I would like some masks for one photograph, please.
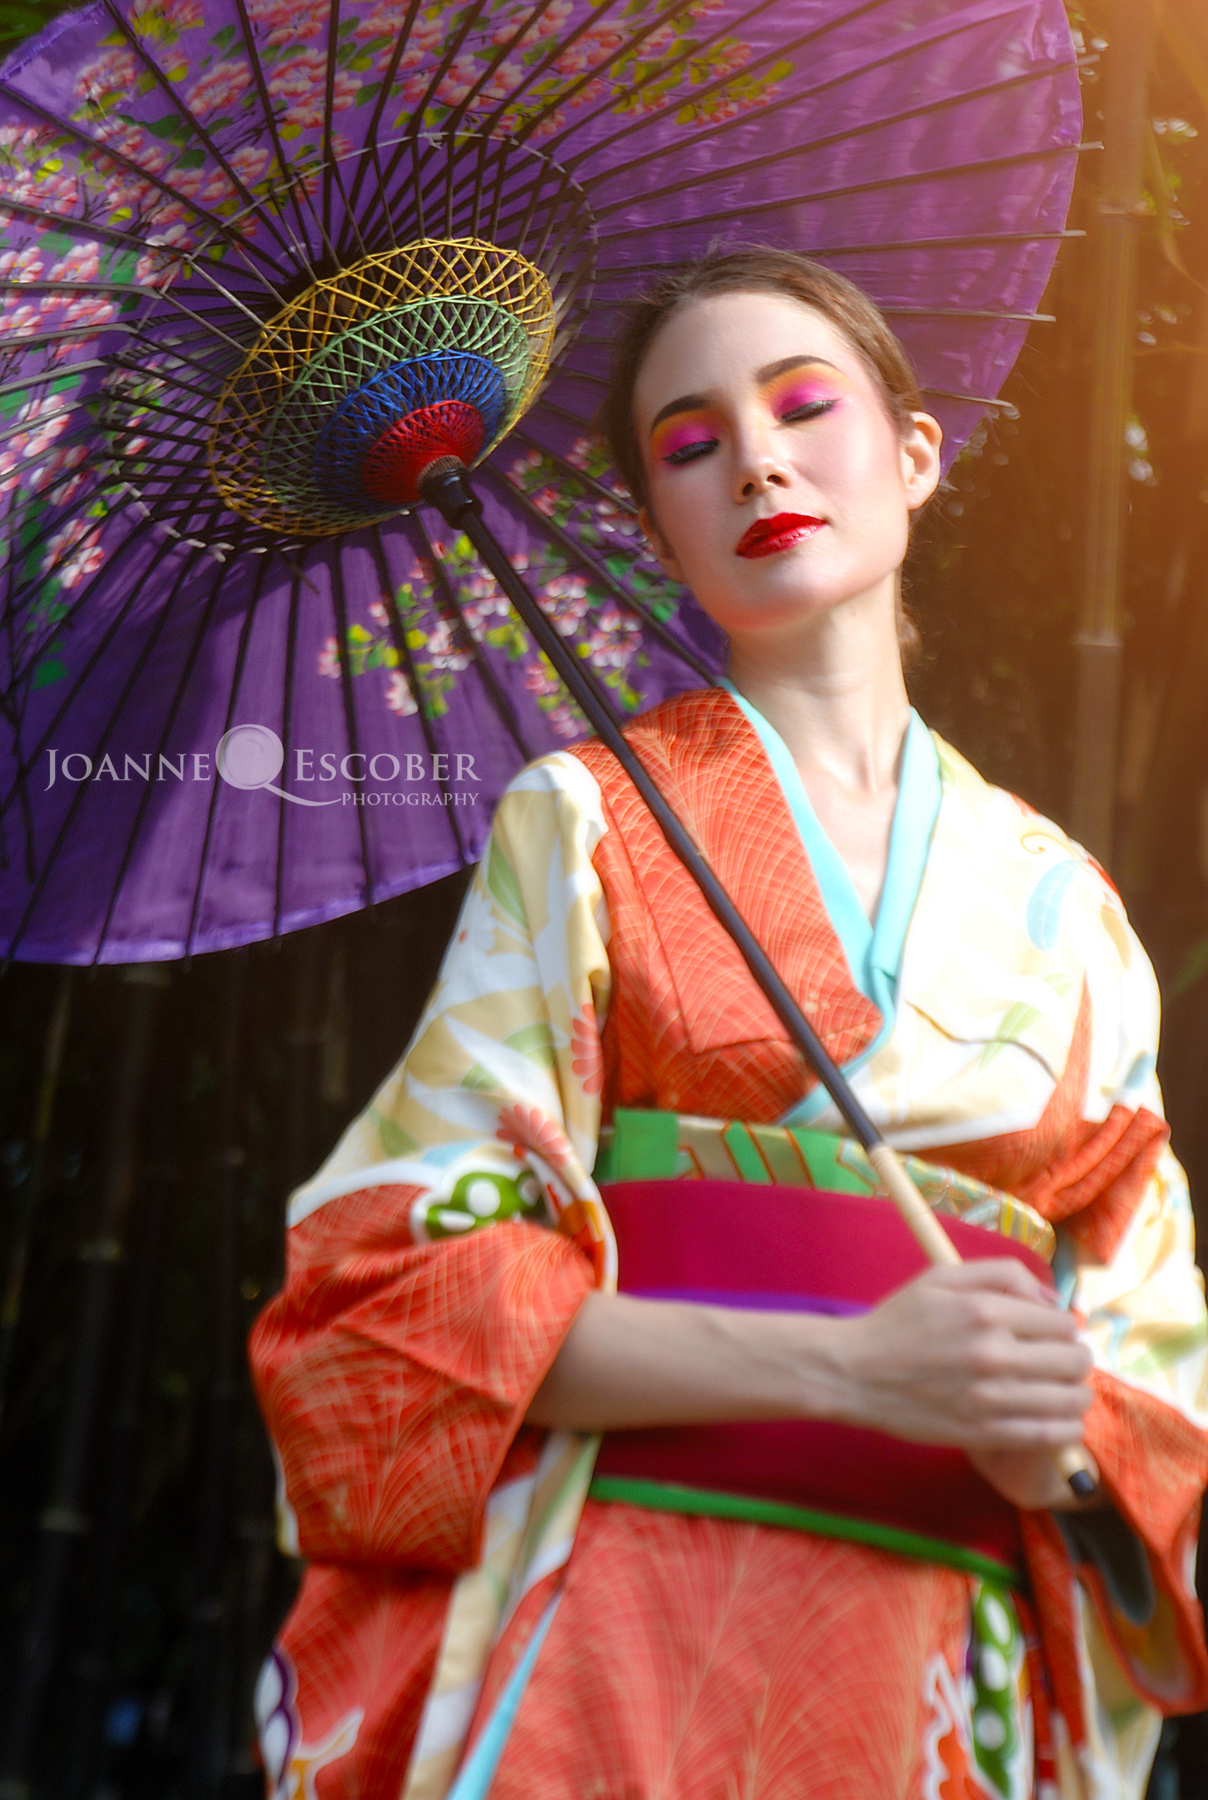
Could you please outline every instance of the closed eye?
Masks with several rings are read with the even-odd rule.
[[[832,410],[838,403],[837,397],[806,402],[780,415],[780,423],[793,423],[818,417]]]
[[[665,463],[678,466],[700,458],[711,453],[717,446],[719,440],[714,437],[692,441],[669,452],[662,459]]]

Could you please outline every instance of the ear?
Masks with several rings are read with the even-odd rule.
[[[644,535],[661,567],[671,580],[683,584],[685,579],[678,561],[669,543],[649,508],[643,506],[638,509],[638,520]]]
[[[935,491],[941,478],[941,464],[942,428],[933,416],[920,412],[911,414],[912,427],[901,440],[902,469],[908,509],[913,511],[925,504]]]

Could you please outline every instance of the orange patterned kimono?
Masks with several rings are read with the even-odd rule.
[[[706,854],[891,1142],[1011,1192],[1058,1226],[1058,1285],[1085,1318],[1097,1365],[1087,1437],[1117,1511],[1145,1546],[1157,1598],[1147,1626],[1129,1625],[1092,1569],[1078,1571],[1051,1515],[1022,1516],[1031,1598],[1018,1600],[1015,1666],[991,1677],[997,1600],[958,1570],[762,1524],[684,1516],[584,1498],[595,1445],[527,1428],[523,1415],[588,1290],[615,1284],[615,1248],[591,1173],[601,1125],[618,1106],[772,1123],[801,1103],[814,1081],[610,754],[594,743],[534,765],[507,792],[435,991],[407,1057],[292,1207],[287,1284],[256,1325],[252,1360],[280,1463],[285,1540],[311,1564],[260,1690],[262,1743],[274,1797],[437,1800],[481,1730],[554,1592],[561,1598],[489,1791],[496,1800],[1013,1800],[1035,1794],[1101,1800],[1142,1794],[1160,1713],[1208,1705],[1208,1668],[1190,1568],[1208,1458],[1203,1291],[1193,1267],[1186,1188],[1168,1150],[1153,1073],[1157,990],[1111,888],[1083,852],[936,742],[942,796],[889,1021],[857,988],[761,737],[722,691],[670,701],[632,727],[631,738]],[[986,1691],[1009,1677],[1016,1700],[1013,1749],[986,1711]]]

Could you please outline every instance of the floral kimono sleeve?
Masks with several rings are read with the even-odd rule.
[[[1194,1588],[1194,1563],[1201,1494],[1208,1477],[1208,1337],[1203,1278],[1194,1261],[1194,1223],[1185,1175],[1169,1148],[1155,1068],[1160,1000],[1153,972],[1108,883],[1094,870],[1080,883],[1076,933],[1083,950],[1093,1026],[1088,1047],[1085,1119],[1065,1158],[1046,1180],[1046,1211],[1059,1224],[1056,1269],[1064,1297],[1085,1322],[1085,1339],[1094,1354],[1094,1400],[1086,1422],[1086,1442],[1100,1467],[1106,1492],[1132,1540],[1118,1534],[1099,1556],[1075,1520],[1067,1533],[1081,1581],[1068,1584],[1068,1558],[1054,1521],[1040,1514],[1025,1521],[1033,1579],[1041,1587],[1066,1588],[1081,1622],[1077,1669],[1050,1646],[1050,1666],[1068,1718],[1080,1689],[1087,1742],[1104,1766],[1148,1765],[1155,1713],[1193,1711],[1208,1702],[1203,1619]]]
[[[451,1572],[469,1567],[479,1555],[485,1506],[531,1400],[588,1290],[613,1278],[612,1240],[591,1178],[600,1119],[601,1055],[597,1020],[608,999],[607,918],[591,856],[603,828],[597,784],[573,757],[554,756],[525,770],[504,796],[431,998],[409,1050],[319,1172],[291,1201],[286,1285],[257,1322],[251,1348],[260,1397],[282,1470],[286,1518],[300,1554],[322,1560],[414,1565]]]

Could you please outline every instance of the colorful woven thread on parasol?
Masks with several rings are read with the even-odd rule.
[[[718,650],[710,626],[646,557],[627,498],[591,434],[619,306],[650,276],[722,242],[766,241],[808,250],[865,286],[906,341],[954,452],[994,396],[1034,316],[1066,217],[1080,118],[1073,52],[1060,0],[834,0],[422,5],[416,0],[102,0],[59,21],[1,71],[0,478],[6,542],[0,845],[7,860],[0,938],[8,955],[67,961],[150,959],[227,946],[316,922],[450,873],[479,854],[496,794],[523,760],[577,737],[584,721],[465,537],[413,503],[415,476],[434,440],[478,465],[488,524],[622,716],[712,675]]]

